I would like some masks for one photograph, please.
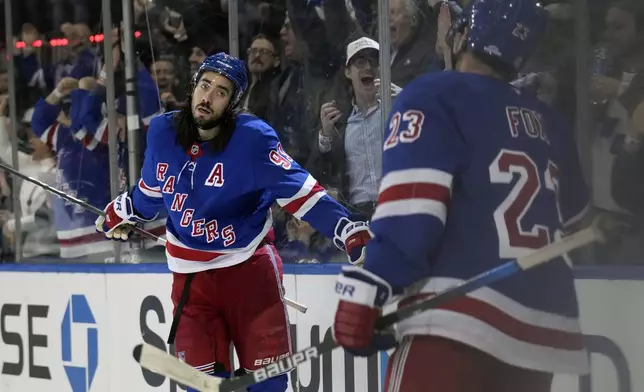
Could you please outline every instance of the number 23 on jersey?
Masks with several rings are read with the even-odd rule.
[[[416,141],[420,136],[425,118],[423,112],[416,110],[408,110],[403,113],[397,112],[392,115],[389,125],[389,134],[385,141],[384,146],[385,151],[396,146],[399,143],[411,143]],[[405,123],[406,127],[403,126]]]
[[[525,152],[503,149],[498,154],[489,167],[490,181],[494,184],[511,184],[516,177],[519,177],[507,196],[494,212],[494,220],[499,239],[499,257],[505,259],[512,259],[520,257],[549,244],[553,240],[559,240],[563,235],[562,230],[555,230],[553,239],[549,238],[551,229],[547,225],[536,224],[526,230],[522,224],[522,220],[529,210],[542,189],[554,192],[559,223],[563,221],[558,201],[559,184],[557,166],[549,160],[545,170],[541,172],[534,161]],[[543,175],[543,184],[541,179]]]

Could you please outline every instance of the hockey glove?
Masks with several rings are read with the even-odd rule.
[[[376,275],[361,268],[351,266],[344,267],[336,283],[335,290],[339,298],[339,302],[334,321],[333,334],[335,341],[349,352],[357,356],[370,356],[380,351],[388,350],[396,345],[396,339],[393,331],[375,331],[375,324],[382,313],[382,308],[392,296],[392,287],[385,281]]]
[[[349,262],[353,265],[360,266],[364,264],[365,258],[366,244],[371,239],[371,235],[367,223],[359,221],[353,222],[348,219],[343,217],[338,222],[335,229],[334,243],[339,248],[344,250],[347,254]]]
[[[150,221],[136,215],[133,208],[133,203],[127,191],[108,204],[104,210],[105,216],[99,216],[95,222],[97,232],[104,232],[106,238],[115,240],[126,241],[130,233],[135,225],[140,222],[146,222]]]

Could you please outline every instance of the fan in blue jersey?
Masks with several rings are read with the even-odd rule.
[[[334,323],[334,338],[347,350],[366,356],[391,344],[391,334],[374,331],[374,324],[384,305],[400,298],[402,305],[453,287],[474,276],[554,242],[583,216],[588,202],[571,130],[555,111],[531,95],[524,95],[509,83],[535,49],[546,25],[547,13],[533,0],[473,0],[451,27],[447,40],[452,50],[456,71],[426,74],[409,83],[393,104],[388,133],[384,139],[383,172],[377,207],[370,225],[374,237],[366,246],[364,269],[345,267],[335,288],[340,298]],[[495,391],[550,392],[553,373],[587,373],[588,365],[578,318],[579,313],[571,268],[562,258],[530,271],[479,290],[397,324],[398,346],[389,363],[386,391],[490,392]]]
[[[109,201],[109,158],[107,146],[101,145],[90,135],[79,136],[74,131],[74,124],[79,107],[88,91],[78,87],[79,81],[70,77],[64,77],[59,82],[53,92],[36,103],[31,124],[34,132],[57,156],[56,187],[73,196],[93,204],[103,205]],[[114,247],[94,230],[95,215],[61,198],[53,198],[53,215],[60,247],[60,257],[65,258],[85,257],[111,251]],[[71,97],[70,118],[63,121],[64,115],[61,106],[62,100]]]
[[[133,225],[153,219],[162,208],[168,211],[166,256],[173,275],[172,297],[175,307],[175,319],[169,340],[176,338],[175,350],[178,357],[201,371],[218,374],[222,364],[226,374],[231,371],[228,349],[230,342],[234,343],[242,368],[251,371],[290,354],[289,322],[283,301],[282,262],[272,243],[272,220],[270,208],[275,202],[296,217],[305,221],[346,250],[352,263],[361,263],[363,246],[370,237],[366,224],[348,221],[347,211],[326,193],[313,177],[297,165],[284,151],[273,129],[262,120],[240,109],[240,102],[248,86],[246,67],[240,59],[220,53],[205,59],[192,81],[192,89],[186,109],[155,117],[150,123],[141,178],[133,190],[121,195],[105,208],[106,218],[96,220],[97,230],[103,231],[108,238],[126,240]],[[284,392],[287,387],[287,375],[283,374],[252,387],[250,391]]]

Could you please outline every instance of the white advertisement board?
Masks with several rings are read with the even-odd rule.
[[[0,277],[0,392],[59,391],[84,391],[88,390],[106,392],[110,390],[111,357],[109,349],[114,343],[106,332],[107,326],[111,324],[111,316],[105,293],[105,276],[98,274],[68,274],[9,273],[1,272]]]
[[[180,386],[163,377],[141,369],[132,357],[132,347],[143,341],[168,351],[166,341],[172,320],[170,293],[171,275],[166,273],[56,273],[0,271],[0,392],[22,392],[41,391],[64,392],[181,391]],[[644,343],[638,336],[644,322],[638,299],[644,297],[644,285],[638,280],[578,280],[583,326],[592,355],[593,376],[581,379],[560,376],[555,379],[552,392],[632,392],[644,390],[644,373],[635,371],[644,361]],[[290,374],[289,392],[376,392],[380,391],[387,354],[367,359],[354,359],[339,349],[331,354],[303,365]],[[328,332],[335,308],[333,292],[334,275],[290,275],[284,277],[288,297],[309,306],[309,311],[303,315],[289,308],[291,325],[297,348],[301,349],[321,341]]]

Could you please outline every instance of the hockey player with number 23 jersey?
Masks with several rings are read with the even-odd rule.
[[[395,345],[391,331],[374,331],[374,324],[384,305],[400,298],[399,306],[443,291],[481,273],[552,243],[584,215],[587,198],[571,131],[554,110],[532,96],[526,96],[508,84],[534,50],[545,28],[548,13],[532,0],[474,0],[453,23],[446,40],[451,47],[457,72],[424,74],[411,82],[395,100],[384,145],[383,172],[377,207],[370,225],[374,238],[367,244],[364,268],[344,267],[336,286],[339,302],[333,326],[334,338],[347,350],[363,356]],[[388,364],[386,392],[550,392],[553,373],[583,374],[588,371],[587,355],[582,341],[572,270],[563,258],[470,293],[397,324],[398,345]]]
[[[206,58],[194,76],[186,110],[157,116],[150,123],[142,175],[137,187],[121,195],[105,207],[106,217],[97,219],[96,227],[111,239],[125,240],[135,223],[153,219],[163,207],[168,211],[166,256],[173,275],[172,297],[175,315],[169,341],[176,339],[175,352],[180,359],[204,372],[221,376],[230,375],[229,347],[232,340],[244,371],[252,371],[291,353],[288,315],[283,304],[282,263],[272,243],[272,222],[270,208],[276,202],[297,218],[303,219],[346,251],[352,263],[361,263],[363,246],[370,237],[366,223],[348,221],[347,210],[330,197],[311,175],[298,166],[283,150],[274,130],[263,121],[238,107],[248,86],[247,73],[244,62],[223,52]],[[252,392],[284,392],[287,387],[287,375],[283,374],[248,388]]]

